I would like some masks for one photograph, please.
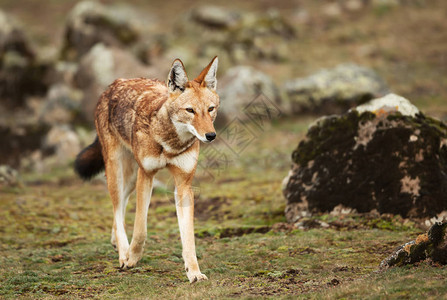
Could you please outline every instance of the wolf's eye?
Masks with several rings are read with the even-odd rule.
[[[216,107],[212,106],[208,108],[208,112],[212,112],[215,108]]]
[[[195,113],[193,109],[191,108],[186,108],[186,111],[193,114]]]

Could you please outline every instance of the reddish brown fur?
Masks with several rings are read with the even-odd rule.
[[[195,252],[193,221],[194,199],[190,185],[195,171],[200,143],[195,136],[185,129],[193,130],[202,138],[206,133],[215,132],[213,124],[219,103],[216,91],[204,82],[206,76],[214,62],[214,74],[218,65],[216,57],[194,81],[187,81],[184,88],[171,90],[162,82],[143,78],[131,79],[116,79],[100,97],[95,114],[95,123],[104,159],[107,181],[114,208],[114,223],[112,241],[118,248],[121,267],[133,267],[141,257],[146,236],[146,219],[154,175],[160,168],[167,167],[175,179],[177,191],[177,211],[183,246],[183,255],[188,276],[191,282],[206,279],[206,276],[200,273]],[[130,247],[124,229],[124,212],[128,197],[137,186],[137,208],[133,238]],[[177,73],[172,75],[173,80],[185,78],[177,63]],[[193,114],[186,110],[191,106],[195,109]]]

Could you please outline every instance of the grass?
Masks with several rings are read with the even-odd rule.
[[[42,177],[32,173],[23,175],[24,187],[0,191],[0,297],[5,298],[150,298],[220,298],[239,297],[248,298],[269,297],[322,299],[327,298],[439,298],[447,295],[447,289],[443,283],[447,276],[445,267],[434,267],[422,262],[419,266],[379,271],[377,266],[396,246],[415,237],[421,230],[415,224],[397,217],[379,218],[359,215],[339,216],[324,214],[312,217],[330,224],[341,223],[342,226],[301,230],[285,224],[284,211],[285,201],[281,193],[281,181],[289,169],[289,154],[299,140],[284,137],[302,136],[310,119],[299,121],[286,120],[265,128],[264,134],[258,138],[228,165],[225,170],[210,178],[199,168],[195,184],[196,198],[196,231],[199,262],[202,270],[211,280],[190,285],[184,273],[179,235],[172,196],[166,189],[157,189],[152,198],[148,221],[148,238],[144,256],[135,269],[123,271],[118,268],[118,256],[109,241],[112,222],[112,207],[102,180],[84,183],[77,179],[69,168],[59,169]],[[136,202],[131,198],[126,219],[128,236],[131,236]],[[258,151],[268,143],[276,145],[276,149],[264,152]],[[214,146],[224,153],[228,151],[222,142]],[[166,173],[162,172],[158,178],[169,184]],[[270,156],[270,161],[260,162]]]
[[[249,146],[236,154],[221,142],[202,149],[201,162],[194,180],[197,247],[200,267],[210,280],[190,285],[184,273],[179,236],[172,193],[172,182],[164,171],[157,177],[169,187],[156,190],[151,201],[148,222],[148,239],[143,258],[135,268],[125,271],[118,269],[118,256],[109,243],[112,220],[112,207],[104,183],[100,180],[83,184],[67,165],[44,174],[34,173],[22,174],[23,187],[0,189],[0,298],[10,299],[21,298],[191,298],[195,299],[240,297],[244,298],[373,299],[441,299],[447,297],[447,268],[422,263],[418,265],[379,271],[379,263],[397,246],[416,237],[421,231],[416,223],[393,217],[376,217],[364,215],[337,216],[322,214],[309,218],[308,223],[318,220],[331,224],[329,228],[298,229],[283,223],[285,202],[281,192],[281,181],[289,171],[292,151],[304,136],[308,126],[315,118],[310,116],[274,122],[255,132],[256,136]],[[424,112],[445,120],[447,116],[446,42],[445,1],[411,1],[394,8],[365,8],[359,12],[344,12],[339,19],[331,20],[323,16],[321,4],[314,1],[282,1],[280,6],[276,1],[240,2],[235,9],[263,12],[275,5],[296,27],[299,37],[291,43],[290,61],[279,63],[246,61],[271,75],[278,85],[289,79],[310,74],[321,68],[332,67],[342,62],[353,62],[373,68],[384,78],[393,91],[408,98]],[[21,20],[36,43],[57,48],[62,42],[64,18],[76,1],[51,1],[42,5],[41,1],[21,1],[1,0],[2,8]],[[173,11],[174,6],[186,11],[189,7],[201,5],[205,0],[190,2],[179,0],[170,5],[156,5],[151,1],[131,0],[140,10],[157,15],[160,33],[171,33],[173,23],[181,12]],[[135,205],[134,197],[129,204],[126,219],[128,237],[132,233]],[[310,16],[307,22],[297,22],[294,15],[300,9]],[[218,0],[217,4],[228,6],[228,1]],[[224,160],[210,159],[213,153]]]

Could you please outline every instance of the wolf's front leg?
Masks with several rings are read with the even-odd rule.
[[[132,239],[130,246],[128,255],[128,259],[126,267],[134,267],[141,258],[143,254],[144,246],[146,240],[147,234],[147,217],[152,191],[153,184],[153,180],[155,173],[146,173],[143,169],[139,168],[137,178],[137,200],[135,221],[133,234]]]
[[[175,196],[176,208],[179,226],[183,250],[182,249],[182,254],[185,264],[185,268],[188,278],[191,283],[208,279],[202,272],[201,274],[196,255],[194,232],[194,198],[191,186],[191,182],[194,174],[186,174],[181,171],[181,169],[171,168],[171,173],[174,175],[176,186]]]

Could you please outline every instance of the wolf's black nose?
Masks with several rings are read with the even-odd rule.
[[[205,136],[208,141],[211,141],[215,139],[216,135],[216,133],[214,132],[209,132],[211,133],[206,133]]]

